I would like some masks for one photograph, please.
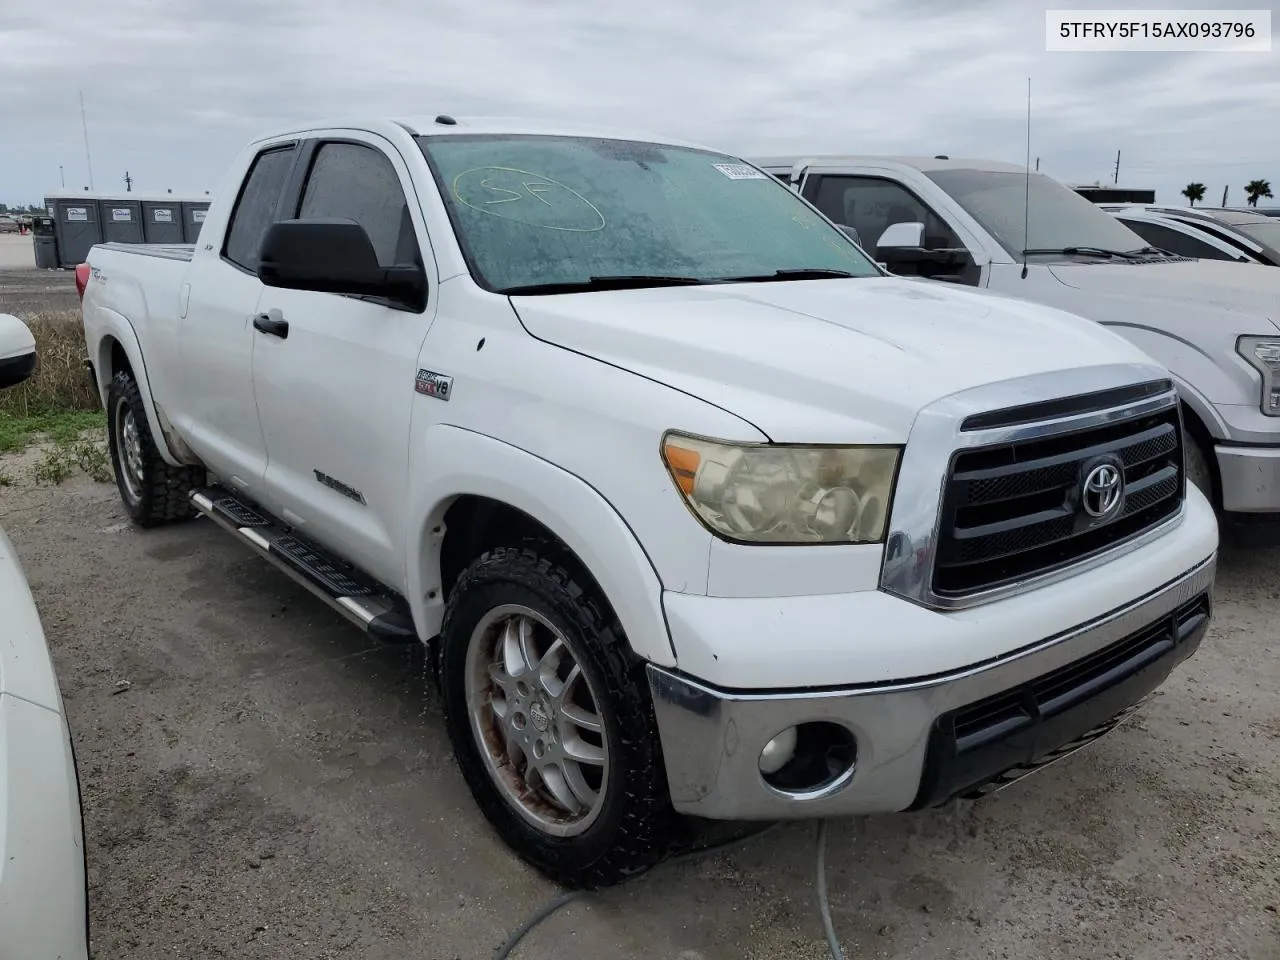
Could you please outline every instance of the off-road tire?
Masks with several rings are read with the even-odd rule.
[[[647,870],[666,856],[678,819],[672,810],[657,726],[643,662],[633,654],[615,617],[554,544],[534,542],[518,547],[501,547],[484,553],[459,576],[447,604],[442,625],[439,675],[447,727],[459,767],[478,805],[502,838],[520,857],[553,880],[570,887],[589,889],[613,885]],[[539,612],[563,633],[595,692],[608,737],[610,760],[604,804],[596,820],[580,836],[554,838],[534,827],[511,806],[491,779],[473,732],[465,691],[467,651],[476,627],[487,612],[503,604],[520,604]]]
[[[115,374],[108,386],[106,407],[109,455],[121,500],[132,521],[142,527],[153,527],[194,517],[197,512],[189,500],[190,492],[206,483],[204,468],[189,466],[176,467],[167,463],[159,453],[151,433],[139,387],[129,372],[122,371]],[[142,471],[138,494],[134,495],[124,471],[117,413],[126,409],[132,416],[137,432]]]

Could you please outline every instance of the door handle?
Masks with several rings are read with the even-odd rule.
[[[284,339],[288,338],[289,322],[278,316],[273,316],[269,313],[262,313],[253,318],[253,327],[260,332]]]

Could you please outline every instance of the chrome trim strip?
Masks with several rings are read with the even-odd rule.
[[[378,615],[365,608],[359,601],[347,596],[341,596],[336,599],[336,603],[343,607],[356,617],[366,626]]]
[[[822,690],[726,691],[650,663],[647,670],[673,803],[679,813],[715,819],[788,819],[892,812],[907,809],[917,797],[930,733],[938,716],[1026,683],[1087,657],[1145,628],[1194,598],[1211,593],[1216,574],[1216,552],[1179,577],[1133,601],[1099,617],[1042,640],[1029,637],[1029,645],[995,660],[942,674],[883,685]],[[856,737],[857,755],[852,777],[837,789],[823,789],[811,797],[784,795],[768,786],[759,772],[758,758],[766,743],[787,727],[814,721],[837,722]]]
[[[268,540],[260,535],[256,530],[248,527],[238,527],[237,532],[243,537],[265,552],[270,550],[270,544]]]
[[[984,604],[1071,577],[1128,553],[1164,535],[1181,522],[1185,508],[1153,528],[1114,547],[1060,569],[959,598],[940,597],[931,589],[943,499],[953,455],[969,449],[1042,438],[1147,416],[1179,405],[1176,389],[1138,402],[1042,421],[994,429],[961,431],[961,423],[976,414],[1114,389],[1170,377],[1165,369],[1151,364],[1114,364],[1022,377],[970,389],[939,399],[921,410],[911,428],[899,468],[899,482],[893,498],[879,589],[932,609],[961,609]]]

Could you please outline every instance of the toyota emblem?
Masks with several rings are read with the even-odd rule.
[[[1124,493],[1124,481],[1120,466],[1112,462],[1104,462],[1096,465],[1086,475],[1081,488],[1081,504],[1086,514],[1094,520],[1106,520],[1114,516],[1120,510]]]

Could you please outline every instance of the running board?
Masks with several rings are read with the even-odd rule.
[[[411,615],[403,598],[317,546],[300,538],[285,525],[261,510],[243,502],[227,490],[215,486],[196,489],[190,495],[191,503],[200,512],[244,542],[294,580],[371,635],[389,641],[406,642],[418,639]]]

